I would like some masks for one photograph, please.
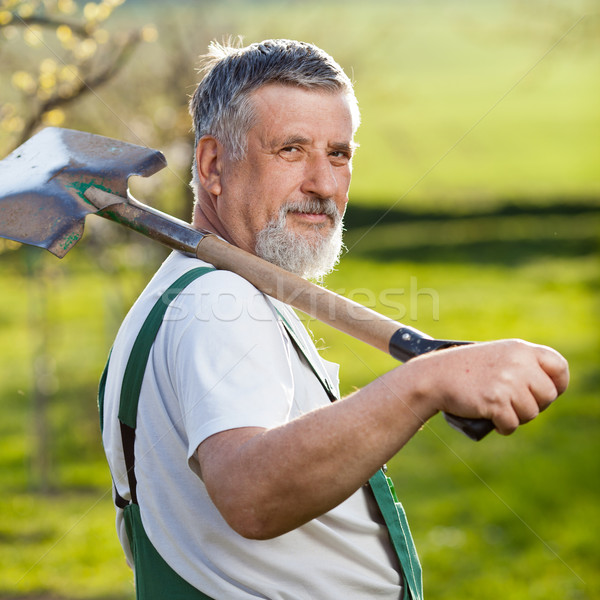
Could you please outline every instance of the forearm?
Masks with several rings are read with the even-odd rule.
[[[225,431],[205,440],[199,447],[198,456],[206,486],[215,504],[233,528],[246,537],[266,538],[282,534],[335,507],[363,485],[378,468],[400,450],[429,418],[441,410],[464,417],[491,419],[500,433],[509,434],[521,424],[533,419],[566,389],[569,377],[567,362],[550,348],[509,340],[445,350],[421,356],[391,371],[348,398],[307,414],[283,426],[267,430],[253,428]]]

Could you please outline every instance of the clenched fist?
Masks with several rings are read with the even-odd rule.
[[[559,353],[548,347],[517,340],[504,340],[457,347],[432,353],[413,359],[406,366],[418,370],[419,390],[422,400],[432,412],[442,411],[466,418],[486,418],[492,420],[499,433],[506,435],[512,433],[519,425],[532,420],[552,403],[567,387],[569,379],[568,363]]]

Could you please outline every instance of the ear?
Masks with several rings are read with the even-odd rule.
[[[202,137],[198,142],[196,149],[196,161],[198,173],[198,179],[200,184],[205,191],[214,196],[218,196],[222,193],[221,177],[221,173],[223,149],[219,142],[214,137],[206,135]]]

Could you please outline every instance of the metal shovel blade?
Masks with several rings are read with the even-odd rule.
[[[49,127],[35,135],[0,162],[0,236],[14,241],[45,248],[61,259],[83,235],[85,216],[99,210],[83,196],[90,185],[121,196],[126,196],[128,178],[133,175],[149,176],[166,166],[166,159],[160,151],[93,134],[69,129]]]

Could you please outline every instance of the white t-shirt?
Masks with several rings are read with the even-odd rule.
[[[336,508],[293,531],[270,540],[246,540],[228,526],[208,496],[201,477],[195,450],[204,439],[218,432],[239,427],[276,427],[331,401],[303,356],[298,355],[273,306],[277,306],[334,389],[338,389],[337,366],[320,358],[306,330],[290,308],[262,294],[242,278],[228,271],[213,271],[194,281],[170,304],[150,354],[140,394],[135,445],[135,470],[141,518],[149,539],[167,563],[185,580],[214,599],[330,600],[339,598],[397,600],[401,597],[401,578],[385,526],[369,489],[364,486]],[[130,499],[117,416],[121,382],[133,342],[152,306],[175,280],[191,268],[207,264],[174,252],[164,263],[124,320],[113,347],[105,392],[103,443],[119,495]],[[121,510],[117,509],[117,531],[131,565],[131,555]]]

